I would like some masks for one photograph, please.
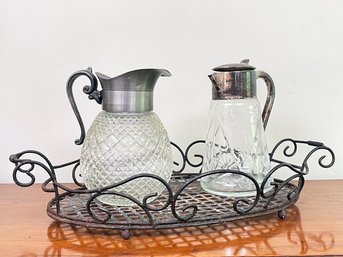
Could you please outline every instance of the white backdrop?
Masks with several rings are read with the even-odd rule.
[[[342,78],[343,56],[343,1],[274,1],[241,1],[185,0],[163,1],[159,0],[121,1],[50,1],[38,0],[30,1],[0,1],[0,74],[1,90],[0,113],[0,182],[12,182],[11,172],[14,166],[8,160],[8,155],[27,149],[35,149],[43,152],[56,164],[77,159],[81,148],[72,143],[79,135],[78,125],[65,95],[65,83],[72,72],[92,66],[94,70],[113,76],[138,68],[166,68],[174,75],[170,78],[161,78],[156,87],[154,109],[164,123],[172,140],[185,147],[192,140],[205,138],[207,127],[207,113],[211,95],[210,82],[207,77],[213,67],[249,58],[252,65],[267,72],[273,77],[276,87],[276,99],[266,132],[270,149],[279,140],[287,136],[298,139],[322,141],[336,152],[337,162],[330,170],[322,170],[315,162],[308,177],[312,179],[328,179],[343,178],[343,120],[342,109],[343,85]],[[77,87],[78,92],[76,97],[87,128],[101,107],[82,94],[82,87],[87,80],[79,79]],[[38,182],[47,177],[42,170],[36,173]],[[69,180],[68,174],[61,174],[61,181]],[[261,102],[266,91],[260,90]],[[258,86],[265,88],[261,81]]]

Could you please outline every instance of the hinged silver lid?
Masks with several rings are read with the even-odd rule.
[[[208,76],[212,82],[212,99],[215,100],[238,99],[247,98],[252,98],[256,97],[256,76],[255,67],[248,65],[249,60],[245,58],[241,63],[229,64],[222,65],[212,69],[216,72]]]
[[[213,71],[220,72],[238,71],[242,71],[255,70],[255,67],[248,64],[249,63],[249,59],[245,59],[240,62],[241,63],[227,64],[223,65],[213,68]]]

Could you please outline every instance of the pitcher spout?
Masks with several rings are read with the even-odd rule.
[[[102,87],[105,90],[114,90],[135,91],[153,91],[155,85],[157,81],[160,76],[167,77],[171,76],[171,74],[168,70],[162,69],[137,69],[139,70],[134,70],[120,75],[112,78],[102,73],[96,72],[97,77],[98,77]]]
[[[102,93],[103,101],[103,110],[110,112],[141,112],[152,111],[153,107],[153,91],[156,83],[159,77],[168,77],[172,75],[168,70],[162,69],[140,69],[138,70],[134,70],[112,78],[104,74],[97,72],[96,74],[100,82],[103,89]]]

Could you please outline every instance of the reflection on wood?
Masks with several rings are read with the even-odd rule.
[[[281,235],[284,240],[298,247],[298,254],[306,254],[308,247],[307,239],[313,241],[311,244],[312,250],[319,252],[324,251],[333,246],[334,242],[334,237],[330,234],[321,235],[305,234],[302,229],[300,213],[297,207],[293,206],[287,210],[287,220],[281,220],[275,215],[271,215],[266,218],[259,218],[238,221],[220,225],[206,226],[172,229],[153,231],[134,231],[135,236],[128,241],[122,240],[119,231],[113,231],[97,229],[93,229],[54,222],[49,227],[47,233],[52,245],[45,250],[45,257],[63,256],[63,250],[67,249],[75,252],[93,254],[90,256],[111,256],[114,254],[124,254],[128,253],[136,255],[155,254],[166,255],[166,249],[170,249],[169,254],[176,255],[181,255],[188,252],[196,252],[210,248],[213,249],[219,249],[227,247],[227,254],[234,255],[277,255],[279,254],[273,245],[273,239],[276,234]]]

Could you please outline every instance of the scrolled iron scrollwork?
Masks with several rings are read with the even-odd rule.
[[[324,164],[323,162],[327,155],[322,155],[318,160],[318,164],[323,168],[329,168],[334,164],[335,160],[335,155],[333,151],[321,142],[313,141],[308,141],[296,140],[287,138],[278,142],[272,150],[270,154],[270,161],[277,163],[288,163],[293,166],[297,170],[294,172],[298,172],[304,175],[308,174],[309,170],[308,161],[313,154],[318,151],[322,150],[326,151],[330,154],[331,160],[328,164]],[[286,144],[282,151],[285,157],[289,158],[295,156],[298,150],[298,145],[305,145],[309,146],[314,147],[306,156],[303,161],[301,165],[290,164],[290,163],[279,160],[274,157],[275,153],[280,149],[282,144]],[[291,147],[293,148],[290,153],[289,151]],[[287,144],[292,144],[290,145]]]
[[[306,173],[306,174],[309,172],[308,161],[310,158],[315,152],[323,150],[328,152],[330,154],[331,160],[328,164],[323,163],[323,162],[326,158],[326,155],[319,156],[318,163],[322,168],[328,168],[332,167],[335,161],[335,155],[333,151],[329,148],[323,145],[320,146],[318,146],[309,152],[305,158],[302,164],[301,169],[307,172]]]
[[[315,141],[309,141],[295,140],[288,138],[286,138],[277,143],[273,149],[270,154],[270,161],[278,164],[270,170],[264,179],[261,185],[261,197],[267,199],[265,206],[267,208],[269,204],[282,189],[289,183],[296,180],[297,186],[287,193],[287,198],[290,202],[299,197],[300,194],[304,185],[304,176],[308,174],[309,170],[308,161],[313,154],[321,150],[327,151],[330,155],[331,159],[327,165],[323,162],[326,157],[326,155],[319,156],[318,163],[322,168],[328,168],[333,165],[335,161],[335,157],[334,153],[330,148],[326,147],[323,143]],[[307,146],[314,147],[306,156],[303,161],[301,165],[292,164],[275,159],[274,154],[286,143],[282,151],[283,155],[288,158],[295,156],[298,150],[298,145],[302,144]],[[295,173],[283,181],[275,179],[275,181],[270,183],[272,187],[269,191],[265,189],[269,186],[268,184],[274,174],[283,168],[288,168],[286,169]]]
[[[289,182],[295,179],[295,178],[299,178],[303,176],[304,174],[298,169],[293,165],[288,163],[279,163],[268,172],[265,176],[261,184],[261,197],[266,198],[271,198],[275,196],[282,188],[279,183],[275,182],[272,178],[275,173],[283,168],[285,168],[290,171],[293,171],[296,175],[295,177],[291,176],[292,179],[287,182]],[[287,184],[282,184],[284,185],[288,184],[286,183]]]
[[[285,138],[277,143],[272,150],[270,154],[270,158],[272,159],[276,151],[279,149],[280,145],[284,144],[285,143],[289,143],[292,145],[286,145],[284,149],[283,150],[283,154],[287,157],[291,157],[295,155],[297,151],[297,141],[289,138]],[[291,147],[294,149],[290,151],[292,152],[287,152],[291,149]]]
[[[15,167],[12,174],[13,179],[16,184],[23,187],[28,187],[34,184],[36,179],[32,172],[35,168],[36,165],[44,169],[50,178],[46,181],[50,182],[56,180],[56,177],[53,165],[51,163],[47,157],[43,154],[35,150],[27,150],[22,152],[10,155],[9,160],[14,163]],[[35,160],[27,159],[21,157],[28,154],[35,155],[43,159],[46,164]],[[18,172],[26,175],[30,180],[27,182],[21,182],[18,176]],[[50,191],[48,190],[44,190],[47,183],[43,184],[43,191]],[[25,166],[29,166],[26,169]]]
[[[191,142],[184,152],[177,144],[170,142],[181,157],[181,161],[174,161],[174,165],[177,166],[172,179],[169,183],[155,174],[143,173],[127,178],[117,183],[94,189],[87,189],[83,183],[78,180],[77,173],[80,161],[76,160],[59,165],[54,166],[46,156],[38,151],[30,150],[11,155],[9,160],[15,164],[13,172],[13,180],[20,186],[26,187],[34,184],[36,179],[33,172],[37,166],[48,172],[48,178],[42,185],[42,189],[46,192],[54,192],[55,196],[48,205],[48,214],[55,219],[88,226],[106,228],[116,228],[124,231],[123,238],[129,239],[131,227],[140,229],[171,228],[186,226],[193,224],[209,224],[262,215],[263,213],[278,212],[279,218],[284,218],[285,209],[297,201],[303,188],[305,181],[304,177],[309,171],[309,161],[317,153],[322,151],[326,152],[318,157],[318,165],[323,168],[330,168],[335,163],[335,156],[332,150],[320,142],[295,140],[287,138],[279,142],[270,153],[270,159],[273,165],[260,185],[252,175],[235,170],[217,170],[204,173],[200,171],[193,174],[183,173],[187,166],[195,168],[201,168],[203,160],[203,155],[195,151],[197,145],[205,143],[204,139]],[[219,174],[229,174],[229,173],[243,176],[253,183],[255,188],[255,195],[244,197],[224,197],[214,196],[201,189],[199,182],[203,177]],[[120,186],[135,180],[145,178],[156,180],[165,187],[161,197],[152,192],[141,199],[136,199],[128,193],[120,192]],[[101,202],[100,196],[109,196],[125,198],[133,203],[135,209],[141,209],[142,220],[133,222],[128,220],[124,222],[115,220],[124,213],[118,211],[121,207],[108,205]],[[281,152],[284,158],[289,159],[296,157],[300,145],[312,147],[305,157],[300,165],[290,163],[275,158],[276,152]],[[65,167],[70,168],[73,181],[77,187],[69,187],[57,181],[56,171]],[[82,205],[76,207],[87,213],[83,221],[76,212],[74,216],[69,216],[70,209],[66,212],[61,211],[71,198],[78,198],[77,203]],[[217,205],[222,205],[220,214],[210,209],[204,210],[204,203],[197,200],[197,194],[206,194],[205,199],[213,199]],[[285,171],[292,173],[285,180],[276,179],[276,174]],[[40,161],[25,158],[26,154],[36,155],[44,161]],[[20,181],[19,173],[27,176],[30,181]],[[204,214],[209,215],[204,218],[199,216]]]
[[[28,187],[34,184],[36,179],[32,172],[35,168],[36,165],[40,167],[45,170],[49,177],[42,185],[42,190],[45,192],[51,192],[55,193],[56,205],[57,212],[61,211],[60,210],[60,195],[58,191],[58,186],[55,172],[54,167],[48,158],[43,154],[35,150],[28,150],[15,154],[10,155],[9,160],[14,163],[15,167],[12,174],[13,179],[17,185],[24,187]],[[43,159],[46,164],[35,160],[27,159],[22,159],[23,155],[27,155],[28,154],[32,154],[37,156]],[[21,182],[18,178],[18,172],[25,174],[30,178],[30,182]],[[27,169],[22,167],[26,165],[30,165]],[[48,185],[52,183],[53,188],[49,188]]]
[[[186,214],[179,214],[177,210],[177,203],[184,190],[190,186],[193,183],[205,177],[218,174],[233,174],[243,176],[251,181],[255,188],[256,193],[253,199],[252,204],[251,202],[252,196],[249,201],[245,198],[236,198],[233,204],[233,208],[236,213],[242,215],[247,213],[253,209],[256,205],[259,200],[260,194],[260,190],[258,182],[251,176],[246,173],[234,170],[230,170],[217,170],[204,173],[195,176],[182,185],[174,195],[172,206],[172,212],[175,218],[181,221],[188,221],[192,219],[196,215],[199,208],[196,204],[190,204],[185,206],[181,209],[183,213],[188,213]]]
[[[289,202],[292,202],[297,199],[304,185],[304,177],[301,173],[296,173],[284,180],[282,180],[274,179],[271,183],[270,181],[270,186],[269,190],[266,190],[266,185],[267,181],[269,181],[267,177],[264,180],[261,185],[261,198],[265,199],[267,200],[265,204],[264,205],[265,209],[267,209],[269,205],[276,196],[290,183],[294,181],[296,181],[297,185],[295,186],[288,192],[287,193],[286,197]],[[281,167],[286,167],[290,168],[290,166],[280,164],[273,168],[273,172],[269,173],[272,174],[279,169],[283,168]]]
[[[22,152],[10,155],[9,159],[15,166],[12,176],[15,183],[20,186],[25,187],[31,186],[35,183],[36,179],[35,175],[32,173],[35,169],[36,165],[40,167],[48,174],[48,178],[42,184],[42,190],[45,192],[55,192],[57,199],[60,194],[58,190],[60,188],[67,192],[78,193],[85,193],[84,189],[86,189],[84,185],[76,181],[75,184],[81,187],[78,189],[72,189],[58,182],[57,179],[56,170],[62,168],[72,165],[75,165],[74,169],[76,169],[79,163],[79,160],[77,160],[54,166],[48,158],[48,157],[38,151],[34,150],[28,150]],[[31,180],[27,182],[21,182],[18,176],[19,172],[27,175]],[[34,155],[44,160],[45,164],[42,162],[33,159],[21,158],[25,155]],[[30,166],[27,168],[22,168],[26,165]]]
[[[134,205],[140,207],[146,214],[151,224],[154,222],[150,211],[160,211],[168,207],[172,201],[173,195],[172,190],[167,182],[163,179],[156,175],[147,173],[142,173],[125,179],[117,183],[112,184],[104,187],[93,190],[88,190],[88,192],[92,194],[87,202],[87,209],[91,217],[98,222],[105,223],[111,219],[111,213],[104,207],[98,209],[105,213],[106,217],[102,219],[98,217],[91,207],[91,204],[98,198],[107,195],[111,195],[117,197],[121,197],[126,199],[134,203]],[[157,207],[152,206],[149,202],[149,199],[157,197],[157,193],[151,193],[145,196],[141,201],[127,193],[116,191],[116,187],[117,188],[125,184],[141,178],[148,178],[156,180],[164,185],[165,189],[167,193],[166,201],[161,206]]]
[[[179,174],[183,172],[186,167],[187,164],[192,167],[197,168],[202,166],[203,162],[203,155],[199,153],[196,153],[192,156],[190,156],[190,153],[195,146],[200,144],[204,144],[206,142],[203,140],[198,140],[193,142],[186,148],[185,152],[176,144],[172,142],[171,143],[171,144],[177,151],[181,156],[181,163],[178,162],[174,160],[174,165],[179,166],[181,167],[177,170],[173,170],[174,175],[175,174]],[[191,160],[197,158],[201,160],[195,163]],[[201,170],[198,172],[201,173]]]
[[[203,140],[199,140],[192,142],[186,149],[185,153],[185,157],[186,161],[190,166],[195,168],[200,167],[202,166],[203,162],[203,155],[198,153],[194,154],[193,156],[194,158],[198,158],[201,160],[197,163],[195,163],[191,161],[191,157],[189,155],[191,149],[195,147],[195,146],[200,144],[204,144],[206,142]]]
[[[173,146],[181,156],[181,163],[177,162],[179,161],[174,160],[173,163],[176,166],[180,166],[180,168],[175,170],[176,169],[173,169],[173,173],[175,174],[179,174],[179,173],[183,172],[186,166],[186,160],[185,155],[181,148],[176,144],[174,142],[170,142],[171,144],[171,146]]]
[[[239,198],[234,202],[233,207],[236,212],[241,215],[247,213],[253,209],[255,207],[259,200],[261,194],[259,185],[258,183],[252,176],[242,172],[234,171],[236,172],[231,171],[230,173],[234,174],[238,174],[247,178],[254,184],[256,191],[256,196],[255,194],[253,203],[249,203],[246,198],[241,199]],[[243,208],[238,205],[242,203],[249,207]],[[249,206],[250,204],[250,208]]]
[[[101,191],[95,193],[91,195],[87,202],[86,207],[89,214],[95,221],[101,223],[105,223],[109,221],[112,217],[112,212],[108,210],[104,207],[101,207],[97,206],[95,210],[100,211],[105,214],[105,218],[100,218],[96,213],[91,206],[94,201],[98,198],[107,195],[111,195],[117,197],[121,197],[126,199],[134,203],[135,205],[140,207],[145,213],[148,218],[150,223],[152,224],[153,223],[153,219],[151,214],[149,210],[138,200],[131,196],[127,194],[118,192],[110,191]]]
[[[73,181],[77,186],[85,188],[83,187],[85,187],[84,183],[79,181],[78,178],[79,177],[81,177],[81,175],[80,173],[78,177],[77,174],[77,169],[79,168],[80,164],[80,160],[78,160],[75,164],[72,170],[72,177]]]

